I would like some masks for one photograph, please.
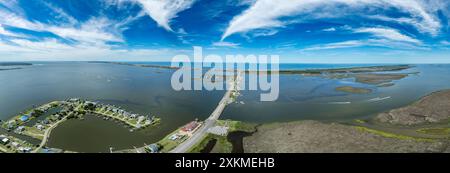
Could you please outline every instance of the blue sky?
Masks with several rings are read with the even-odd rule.
[[[450,63],[450,2],[446,0],[38,0],[0,0],[0,61],[72,60],[143,61],[167,61],[177,54],[192,54],[192,46],[202,46],[205,54],[217,54],[221,55],[234,54],[279,54],[282,62],[327,63]]]

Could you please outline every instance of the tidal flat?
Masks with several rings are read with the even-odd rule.
[[[364,94],[371,93],[372,91],[371,89],[361,88],[354,87],[350,86],[341,86],[343,87],[338,87],[337,86],[336,91],[340,91],[349,93],[360,94]]]
[[[448,130],[450,115],[449,113],[450,109],[450,90],[436,92],[424,97],[413,104],[386,112],[380,114],[369,120],[365,121],[360,120],[350,124],[346,123],[328,123],[316,121],[300,121],[284,123],[278,123],[264,124],[257,127],[257,131],[250,136],[244,138],[244,144],[245,152],[256,153],[260,152],[265,153],[291,152],[295,153],[302,152],[310,153],[323,152],[355,152],[368,153],[379,152],[383,153],[428,152],[450,152],[450,143]],[[417,133],[432,134],[434,137],[426,137]],[[383,126],[389,126],[390,131],[383,130]],[[366,122],[374,122],[368,126]],[[442,128],[441,125],[448,126]]]

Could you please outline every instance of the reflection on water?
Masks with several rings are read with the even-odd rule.
[[[231,132],[227,135],[227,139],[232,145],[232,153],[244,153],[243,138],[249,136],[253,134],[253,133],[241,131],[234,131],[236,132]]]
[[[217,143],[217,139],[211,139],[211,141],[210,139],[204,148],[200,150],[200,153],[210,153],[216,144]]]
[[[77,119],[70,119],[60,125],[53,131],[48,144],[49,146],[57,148],[63,148],[70,151],[89,152],[109,152],[109,147],[116,149],[126,149],[131,147],[129,146],[134,146],[139,147],[144,145],[142,139],[148,138],[146,135],[145,131],[136,131],[132,132],[125,126],[117,122],[109,120],[105,120],[99,117],[92,115],[85,115],[83,120]]]
[[[41,63],[44,65],[32,66],[18,70],[0,71],[0,119],[5,120],[26,109],[55,100],[64,100],[68,98],[75,97],[99,101],[106,104],[114,104],[134,113],[155,115],[162,118],[161,124],[155,127],[132,133],[113,122],[109,122],[92,118],[87,118],[83,121],[77,120],[70,120],[54,130],[49,142],[51,146],[78,151],[84,151],[107,152],[111,146],[117,149],[141,146],[145,143],[149,144],[157,141],[180,126],[196,118],[203,119],[209,116],[223,95],[224,91],[174,91],[171,87],[170,80],[173,70],[136,67],[130,66],[110,64],[99,64],[75,62]],[[243,96],[238,98],[238,102],[227,107],[221,118],[255,122],[269,122],[311,119],[318,120],[345,120],[368,117],[376,113],[408,104],[433,91],[450,88],[450,65],[420,65],[402,72],[421,72],[395,82],[395,86],[385,87],[375,87],[370,85],[355,83],[353,79],[326,79],[319,77],[306,77],[299,75],[280,75],[280,98],[274,102],[259,102],[260,93],[252,91],[242,91]],[[368,94],[352,94],[334,91],[336,87],[347,85],[369,88],[375,92]],[[355,65],[291,65],[280,65],[281,68],[294,69],[357,66]]]

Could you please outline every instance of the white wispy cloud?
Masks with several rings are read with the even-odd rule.
[[[442,41],[439,43],[445,46],[450,46],[450,42],[448,41]]]
[[[394,41],[408,42],[417,44],[421,44],[422,42],[416,39],[409,36],[405,35],[401,33],[397,30],[390,28],[360,28],[353,31],[356,33],[369,33],[378,38],[382,38],[387,39]]]
[[[170,25],[171,20],[177,17],[177,14],[180,12],[190,8],[195,1],[196,0],[137,0],[142,7],[149,16],[154,20],[155,20],[158,25],[169,31],[173,31]]]
[[[18,6],[18,0],[0,0],[0,9],[3,8],[5,10],[10,11],[14,11],[16,13],[24,14],[24,11],[19,7]]]
[[[336,28],[332,27],[331,28],[327,28],[322,30],[322,31],[329,32],[333,32],[337,30]]]
[[[38,42],[34,42],[27,40],[15,40],[16,44],[7,44],[0,42],[0,61],[33,60],[47,60],[52,61],[59,60],[97,60],[114,61],[129,60],[142,61],[153,60],[158,61],[167,60],[168,57],[172,57],[177,54],[181,50],[163,49],[111,49],[111,47],[105,46],[106,47],[83,45],[69,45],[58,42],[54,40],[47,40]]]
[[[41,41],[35,42],[29,40],[21,39],[12,39],[14,40],[9,40],[15,45],[23,49],[28,49],[31,51],[41,52],[45,52],[64,51],[73,49],[73,47],[59,42],[55,39],[46,39]]]
[[[272,29],[262,29],[264,30],[259,30],[251,33],[250,35],[253,37],[261,37],[270,36],[274,35],[278,33],[278,30]]]
[[[284,27],[292,23],[300,22],[305,19],[334,18],[350,15],[354,15],[367,16],[363,13],[359,14],[349,13],[354,10],[343,10],[343,6],[350,9],[362,9],[366,7],[373,7],[386,9],[395,8],[405,13],[411,14],[409,18],[405,18],[398,22],[400,22],[409,24],[415,27],[420,31],[434,35],[438,34],[442,26],[439,20],[435,15],[438,6],[427,6],[426,0],[339,0],[293,0],[285,1],[263,0],[257,0],[249,9],[245,10],[241,15],[235,16],[229,24],[222,36],[222,40],[231,35],[237,33],[247,32],[252,30],[266,28],[275,28]],[[300,16],[300,19],[288,20],[282,20],[282,18]],[[445,2],[444,0],[434,0],[436,1]],[[392,19],[396,18],[388,18]]]
[[[62,43],[55,39],[46,39],[38,41],[33,41],[18,38],[10,40],[10,43],[5,43],[0,40],[0,61],[33,60],[47,60],[52,61],[59,60],[103,60],[107,61],[122,60],[126,60],[145,61],[150,59],[157,61],[167,60],[167,58],[172,57],[184,50],[177,50],[161,48],[162,49],[124,49],[116,48],[106,45],[98,45],[94,46],[82,43],[78,44],[70,45]]]
[[[50,32],[63,38],[82,42],[86,41],[94,43],[110,41],[121,42],[122,40],[120,33],[116,30],[119,28],[114,28],[115,22],[105,18],[92,18],[84,23],[78,22],[74,24],[70,23],[59,23],[59,25],[53,25],[32,21],[27,20],[24,16],[20,16],[17,14],[2,10],[0,10],[0,24],[39,32]]]
[[[394,41],[390,39],[368,39],[366,40],[352,40],[333,43],[321,44],[310,46],[300,50],[303,51],[317,51],[321,50],[342,49],[352,48],[363,47],[373,47],[388,48],[398,50],[430,50],[429,46],[423,45],[412,44],[408,42],[402,42]]]
[[[228,42],[219,41],[221,42],[214,42],[212,45],[216,47],[227,47],[234,48],[238,48],[240,44],[236,43]]]
[[[77,20],[73,17],[68,14],[62,9],[52,4],[45,1],[40,2],[43,4],[55,14],[57,19],[63,20],[63,21],[68,23],[72,25],[76,24],[77,22]]]
[[[115,23],[104,17],[97,18],[92,18],[87,21],[83,23],[78,27],[48,26],[46,30],[66,39],[70,39],[75,40],[81,42],[98,43],[109,42],[107,41],[116,42],[123,42],[121,34],[118,28],[115,28]]]
[[[125,42],[121,33],[127,29],[127,24],[139,18],[142,14],[135,16],[130,16],[122,20],[112,20],[102,15],[83,21],[78,20],[61,9],[49,3],[42,2],[52,13],[49,17],[54,17],[43,23],[35,20],[31,21],[22,11],[18,4],[12,1],[6,1],[0,0],[0,14],[0,36],[4,36],[0,41],[0,61],[7,61],[12,57],[19,59],[43,60],[86,59],[131,58],[139,58],[143,59],[153,55],[158,55],[162,56],[171,53],[167,50],[163,49],[128,49],[109,44],[110,42],[114,42],[124,44]],[[66,41],[55,38],[39,38],[9,31],[4,26],[24,29],[37,32],[48,32],[66,40]],[[8,2],[8,4],[3,3]]]
[[[356,40],[352,40],[350,41],[346,41],[342,42],[332,43],[327,44],[319,45],[314,46],[303,49],[303,51],[307,51],[322,50],[332,49],[349,48],[358,47],[362,46],[367,45],[367,43],[363,41]]]
[[[397,30],[392,28],[380,27],[375,27],[371,28],[355,28],[357,29],[349,28],[346,29],[354,33],[366,33],[371,35],[371,38],[367,39],[345,41],[333,43],[321,44],[315,45],[302,49],[302,51],[312,51],[323,50],[336,49],[353,48],[366,46],[373,47],[380,47],[398,49],[406,50],[410,49],[421,50],[425,50],[429,49],[427,45],[424,45],[421,41],[404,34]]]

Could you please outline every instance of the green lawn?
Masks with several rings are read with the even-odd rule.
[[[168,152],[173,149],[187,139],[187,136],[185,136],[181,138],[174,141],[169,139],[171,136],[179,132],[181,128],[177,129],[168,135],[164,137],[164,138],[157,142],[161,147],[161,152],[165,153]]]
[[[9,150],[11,149],[9,149],[4,145],[0,144],[0,153],[3,152],[4,153],[8,153],[13,152]]]
[[[393,138],[403,140],[411,140],[427,142],[431,142],[434,140],[430,139],[422,138],[418,138],[414,137],[391,133],[378,130],[372,129],[365,127],[359,126],[355,126],[355,128],[361,131],[367,132],[381,136],[389,138]]]
[[[251,123],[247,123],[239,121],[227,120],[218,120],[216,124],[216,125],[223,126],[227,125],[229,128],[229,132],[238,131],[253,132],[255,129],[256,124]]]
[[[422,133],[436,135],[450,135],[450,128],[424,128],[422,129],[418,129],[417,132]]]
[[[204,148],[205,148],[209,141],[216,139],[216,143],[211,151],[211,153],[231,153],[232,149],[232,144],[228,141],[227,136],[222,136],[211,134],[207,134],[200,142],[192,147],[189,151],[189,152],[194,153],[198,153]],[[241,131],[247,132],[251,132],[255,131],[256,124],[251,123],[247,123],[239,121],[227,120],[218,120],[216,124],[216,125],[221,126],[226,126],[230,127],[228,132]]]
[[[185,136],[181,138],[174,141],[168,138],[177,132],[179,131],[177,130],[176,132],[172,133],[164,138],[158,142],[157,143],[162,147],[161,152],[168,152],[173,149],[187,139],[187,136]]]
[[[23,135],[30,136],[30,137],[35,138],[37,139],[42,140],[44,135],[44,131],[41,131],[39,130],[35,127],[29,127],[25,126],[25,130],[23,131]]]

